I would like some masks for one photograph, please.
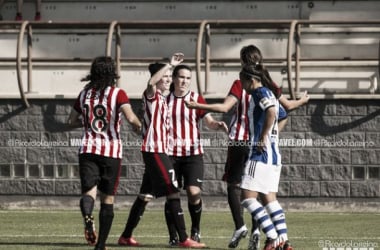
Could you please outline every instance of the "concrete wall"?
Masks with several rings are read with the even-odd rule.
[[[353,198],[359,197],[380,198],[380,103],[375,100],[311,100],[309,104],[289,114],[289,120],[285,130],[281,135],[283,166],[279,195],[283,197],[323,198],[328,197]],[[69,130],[64,124],[74,100],[30,100],[31,106],[28,110],[23,108],[20,100],[8,99],[0,99],[0,195],[72,196],[80,194],[80,184],[78,176],[77,147],[72,143],[82,135],[80,130]],[[203,128],[203,137],[206,141],[204,160],[205,160],[205,170],[204,195],[224,195],[226,191],[225,183],[221,182],[226,154],[226,136],[221,133],[216,133]],[[138,144],[139,139],[124,122],[122,129],[122,137],[127,145],[124,149],[123,169],[118,194],[123,195],[137,194],[143,170],[142,159]],[[216,118],[229,121],[230,115],[214,114]],[[140,107],[140,100],[134,99],[131,103],[136,110]]]

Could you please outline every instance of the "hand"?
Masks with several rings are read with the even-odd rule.
[[[182,53],[176,53],[171,57],[170,64],[170,65],[175,66],[179,65],[182,61],[183,63],[184,58],[184,54]]]
[[[259,142],[258,140],[256,148],[258,152],[263,153],[265,150],[266,152],[266,147],[267,143],[265,139],[265,136],[264,138],[262,137],[260,137]]]
[[[142,126],[140,123],[139,125],[135,125],[131,126],[133,127],[133,132],[134,132],[139,135],[141,134],[142,130]]]
[[[217,125],[218,125],[218,130],[222,130],[226,133],[228,134],[228,128],[225,122],[221,121],[219,121]]]
[[[186,107],[190,109],[194,109],[198,107],[198,103],[192,100],[188,101],[186,100],[184,101],[186,106]]]
[[[309,96],[307,91],[305,91],[301,97],[300,100],[302,104],[305,104],[309,101],[310,97],[311,96]]]

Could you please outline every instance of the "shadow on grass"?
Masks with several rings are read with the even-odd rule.
[[[176,247],[170,246],[167,244],[146,244],[142,243],[140,246],[136,247],[128,247],[128,250],[148,249],[181,249],[180,247]],[[115,247],[120,247],[118,248],[122,247],[116,244],[107,244],[108,247],[112,247],[112,249]],[[221,250],[226,248],[217,248],[213,247],[212,249],[217,250]],[[210,247],[206,246],[206,247],[202,249],[211,249]]]
[[[86,247],[91,247],[87,245],[82,243],[59,242],[50,243],[48,242],[0,242],[0,248],[2,249],[7,246],[12,247],[19,247],[23,249],[29,247],[27,246],[32,247],[32,246],[36,247],[40,246],[41,247],[54,247],[62,249],[65,248],[70,249],[74,247],[76,248],[81,247],[85,248]],[[128,247],[129,250],[140,249],[173,249],[173,247],[171,247],[166,244],[143,244],[138,247],[134,248],[135,247]],[[113,247],[111,248],[118,247],[123,247],[116,244],[107,244],[108,247]],[[203,249],[211,249],[210,247],[207,247]],[[218,248],[213,248],[213,249],[218,250]],[[221,248],[219,249],[223,249],[225,248]]]
[[[33,246],[39,246],[44,247],[42,246],[48,247],[50,246],[68,248],[76,247],[87,246],[82,243],[61,242],[60,242],[0,242],[0,246],[1,248],[4,246],[11,246],[15,247],[18,246],[22,247]]]

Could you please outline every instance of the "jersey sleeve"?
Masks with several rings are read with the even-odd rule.
[[[273,106],[275,106],[276,102],[275,104],[276,99],[274,98],[273,94],[271,94],[269,89],[265,88],[260,88],[258,91],[258,97],[259,95],[258,101],[260,106],[263,110],[267,110],[269,108]]]
[[[208,111],[201,109],[197,109],[196,112],[197,116],[201,118],[203,118],[208,112]],[[199,94],[197,101],[199,103],[203,104],[207,104],[207,103],[204,98],[200,95]]]
[[[120,107],[126,104],[129,104],[130,102],[128,97],[125,91],[121,89],[118,92],[116,102],[117,106]]]
[[[282,94],[282,89],[274,82],[272,82],[271,85],[271,89],[273,93],[276,97],[278,99]]]
[[[229,93],[227,94],[235,97],[239,100],[242,98],[242,86],[240,80],[235,80],[232,86],[231,87]]]

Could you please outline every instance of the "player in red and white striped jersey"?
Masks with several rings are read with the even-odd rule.
[[[200,241],[200,222],[202,207],[201,194],[201,190],[203,179],[204,168],[203,163],[203,149],[200,136],[200,122],[202,118],[209,129],[228,131],[226,123],[214,120],[212,116],[204,111],[187,108],[185,102],[193,100],[198,102],[205,103],[203,97],[196,93],[189,90],[191,79],[191,69],[189,66],[180,64],[173,71],[172,93],[167,98],[169,113],[170,126],[168,148],[168,153],[173,160],[176,172],[179,179],[184,181],[183,186],[186,189],[188,198],[188,206],[192,222],[191,233],[192,240]]]
[[[144,113],[143,122],[143,144],[141,148],[145,165],[145,169],[139,194],[131,208],[125,228],[118,241],[118,245],[137,246],[141,245],[132,237],[132,232],[139,222],[145,210],[146,204],[154,197],[159,197],[166,196],[165,210],[170,214],[171,221],[175,226],[175,232],[179,237],[177,244],[182,247],[202,248],[206,245],[194,241],[189,238],[186,232],[185,222],[180,202],[180,196],[177,179],[172,163],[167,153],[167,134],[169,129],[166,96],[168,94],[171,81],[170,68],[179,64],[183,61],[183,53],[174,53],[169,64],[156,63],[148,65],[151,76],[146,89],[143,94]]]
[[[90,81],[80,93],[71,112],[68,120],[68,124],[74,127],[83,127],[84,131],[82,139],[82,144],[79,151],[79,162],[82,196],[80,203],[81,211],[84,219],[85,229],[85,237],[89,245],[95,245],[95,250],[104,250],[106,242],[112,223],[114,214],[113,209],[114,197],[118,185],[120,173],[122,153],[122,145],[120,135],[120,131],[121,115],[123,114],[129,123],[133,125],[136,131],[140,131],[141,127],[141,123],[132,110],[127,94],[121,89],[115,87],[116,79],[120,77],[116,73],[116,69],[115,64],[111,57],[102,57],[95,58],[92,64],[90,74],[82,81]],[[96,234],[94,224],[94,218],[92,214],[97,193],[99,189],[101,200],[101,206],[99,214],[99,238]],[[82,117],[81,121],[78,119]]]

